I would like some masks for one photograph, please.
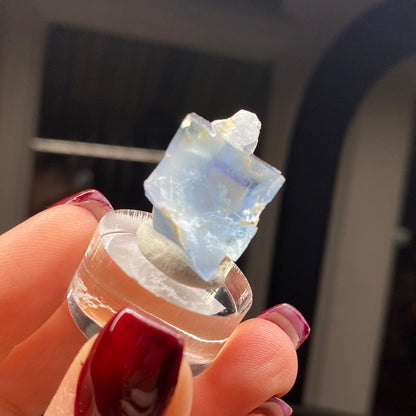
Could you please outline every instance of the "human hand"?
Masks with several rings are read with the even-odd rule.
[[[98,191],[87,191],[70,198],[24,222],[0,237],[0,414],[6,416],[38,416],[46,411],[46,416],[117,415],[109,406],[96,410],[97,397],[120,402],[121,396],[115,397],[115,393],[130,397],[131,389],[157,390],[149,404],[154,410],[141,413],[128,406],[125,415],[204,416],[290,415],[290,408],[278,398],[285,394],[294,383],[297,369],[296,349],[309,333],[309,328],[300,314],[288,305],[280,305],[238,326],[216,359],[203,374],[192,379],[188,363],[182,359],[180,350],[181,340],[155,323],[147,321],[134,311],[130,310],[120,312],[110,332],[108,326],[96,337],[87,342],[72,320],[66,304],[67,288],[96,228],[97,220],[112,207]],[[115,361],[110,361],[112,348],[124,348],[135,356],[129,369],[125,353],[114,355]],[[91,381],[91,366],[101,367],[100,385]],[[143,372],[150,368],[154,375],[164,369],[160,378],[144,377]],[[120,367],[126,368],[123,380],[114,377],[114,370]],[[85,411],[85,401],[91,399],[91,407]],[[103,393],[102,386],[111,388],[109,393]],[[161,360],[150,359],[152,352]],[[139,379],[147,385],[137,385]]]

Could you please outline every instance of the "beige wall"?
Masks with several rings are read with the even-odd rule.
[[[362,102],[346,136],[336,187],[319,297],[307,377],[305,401],[311,405],[364,415],[370,412],[391,277],[391,268],[394,255],[394,236],[400,213],[414,120],[416,88],[416,57],[400,64],[378,81]]]

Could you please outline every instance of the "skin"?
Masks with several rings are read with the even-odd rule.
[[[31,218],[0,237],[0,415],[5,416],[37,416],[46,411],[47,416],[72,416],[78,375],[91,347],[93,340],[86,341],[70,317],[66,304],[67,288],[95,230],[100,214],[86,206],[64,205],[51,208]],[[297,369],[297,361],[295,347],[285,332],[273,323],[256,317],[240,324],[210,368],[204,374],[192,379],[188,364],[183,361],[177,386],[171,402],[165,412],[164,416],[203,416],[207,415],[226,416],[262,415],[255,408],[273,395],[282,396],[289,391],[295,380]]]

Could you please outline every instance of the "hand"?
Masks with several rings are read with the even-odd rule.
[[[112,393],[103,397],[107,399],[115,392],[130,394],[129,388],[144,387],[133,384],[122,385],[108,373],[118,366],[127,366],[119,360],[128,355],[118,354],[116,362],[110,362],[112,348],[126,348],[135,354],[134,364],[128,374],[129,380],[144,383],[149,387],[153,383],[158,393],[150,399],[156,407],[149,413],[125,413],[129,415],[204,416],[290,415],[290,407],[278,398],[286,393],[294,383],[297,369],[296,349],[309,333],[309,328],[299,312],[289,305],[281,305],[239,325],[209,369],[195,378],[191,377],[189,366],[178,351],[181,341],[155,323],[144,320],[132,310],[121,311],[113,329],[124,335],[111,338],[107,325],[100,334],[87,342],[71,318],[66,303],[67,288],[95,230],[99,218],[112,207],[98,191],[84,191],[31,218],[0,237],[0,415],[5,416],[40,416],[44,411],[46,416],[115,415],[108,406],[99,413],[94,413],[97,397],[103,393],[94,384],[96,395],[94,400],[89,370],[92,365],[102,368],[101,386],[113,386]],[[149,377],[143,379],[144,365],[157,373],[163,366],[165,375],[154,380]],[[149,359],[149,354],[159,351],[160,365]],[[80,413],[85,408],[85,397],[92,399],[88,412]],[[153,335],[138,337],[138,332]],[[120,346],[121,339],[125,339],[124,347]]]

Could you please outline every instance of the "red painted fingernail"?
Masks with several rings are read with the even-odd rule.
[[[90,416],[94,415],[107,416],[154,416],[162,414],[170,400],[177,382],[178,375],[183,353],[183,342],[181,338],[169,329],[140,314],[140,312],[132,308],[125,308],[119,312],[110,320],[99,334],[83,367],[79,378],[75,402],[75,416]]]
[[[295,346],[295,348],[299,348],[302,343],[306,340],[310,333],[310,328],[307,322],[301,313],[294,307],[286,303],[285,303],[274,306],[259,315],[258,318],[262,318],[274,323],[284,330],[290,338]]]
[[[114,210],[111,204],[108,200],[102,193],[97,190],[93,189],[88,189],[75,194],[66,198],[65,198],[54,204],[51,206],[66,205],[74,205],[81,206],[87,209],[94,214],[98,221],[103,215],[109,211]]]

